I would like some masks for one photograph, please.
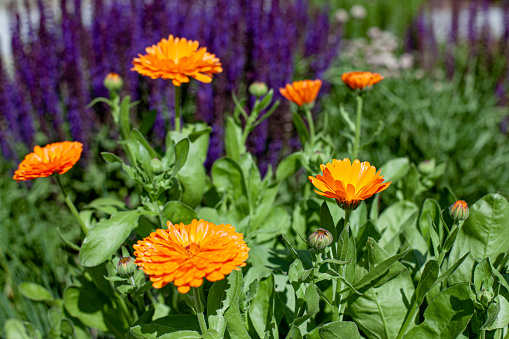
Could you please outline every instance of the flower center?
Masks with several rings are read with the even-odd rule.
[[[190,243],[189,245],[185,246],[186,253],[188,254],[190,258],[192,258],[196,255],[200,253],[200,247],[198,244],[194,243]]]

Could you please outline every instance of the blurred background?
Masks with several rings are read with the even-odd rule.
[[[152,108],[158,112],[148,138],[156,147],[163,148],[168,116],[173,112],[173,88],[168,81],[143,78],[130,70],[132,58],[170,34],[195,40],[221,59],[224,70],[209,85],[194,81],[183,87],[184,118],[186,122],[204,121],[213,127],[207,166],[224,154],[223,135],[225,117],[233,112],[232,92],[247,99],[247,88],[253,81],[262,81],[275,90],[294,80],[321,78],[324,82],[314,113],[319,127],[327,131],[337,149],[338,157],[347,156],[347,122],[338,109],[342,103],[353,118],[354,98],[339,78],[343,72],[358,70],[378,72],[386,78],[365,98],[362,140],[365,144],[359,158],[370,162],[378,167],[397,156],[410,159],[409,179],[421,180],[423,189],[431,195],[447,187],[470,204],[488,193],[499,192],[509,199],[509,103],[509,1],[471,0],[249,0],[94,0],[0,1],[0,264],[0,280],[4,293],[0,294],[0,328],[6,319],[16,317],[26,319],[41,329],[48,329],[47,321],[35,309],[41,306],[15,293],[20,281],[35,281],[58,294],[72,273],[67,263],[76,260],[64,250],[62,239],[79,238],[62,203],[52,201],[59,196],[50,179],[18,184],[11,179],[16,166],[34,146],[62,140],[75,140],[84,143],[83,158],[68,176],[77,204],[82,205],[103,194],[105,187],[126,198],[133,185],[120,172],[108,174],[99,153],[106,150],[120,153],[115,144],[116,133],[107,106],[86,107],[94,97],[109,96],[102,79],[110,72],[120,73],[126,83],[122,93],[140,101],[131,118],[140,121]],[[283,99],[278,111],[250,135],[248,145],[263,171],[301,146],[294,128],[289,104]],[[331,123],[321,127],[325,114]]]

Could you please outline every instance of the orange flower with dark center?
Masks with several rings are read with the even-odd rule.
[[[42,148],[38,146],[34,146],[34,152],[26,155],[24,159],[20,164],[13,177],[16,182],[37,179],[35,178],[47,177],[55,173],[64,174],[72,168],[80,158],[82,152],[83,146],[80,142],[73,142],[66,141],[50,144],[49,144]]]
[[[136,259],[135,263],[149,276],[154,288],[161,288],[172,281],[180,293],[187,293],[191,287],[201,287],[204,278],[212,282],[224,279],[226,275],[245,266],[249,249],[246,244],[241,233],[237,233],[231,225],[227,224],[216,225],[203,220],[194,220],[188,225],[180,224],[174,225],[168,220],[168,230],[158,229],[134,245]]]
[[[315,177],[309,176],[311,183],[317,188],[316,193],[329,198],[334,198],[341,208],[352,210],[359,206],[361,201],[369,198],[373,195],[386,189],[392,182],[384,182],[384,177],[380,175],[381,171],[376,172],[376,168],[368,162],[361,162],[356,159],[352,164],[348,158],[341,160],[334,159],[332,163],[328,163],[320,166],[323,174]]]
[[[296,81],[291,84],[287,84],[284,88],[279,89],[280,93],[286,98],[299,106],[306,104],[310,104],[314,102],[321,87],[322,81],[318,79],[314,80],[310,80]]]
[[[371,88],[375,84],[376,84],[384,79],[384,77],[377,73],[356,71],[352,72],[345,73],[341,76],[341,80],[352,90],[362,90]]]
[[[175,38],[171,34],[168,39],[162,39],[158,44],[146,48],[146,55],[139,54],[133,61],[134,68],[130,69],[136,71],[142,75],[149,76],[153,79],[161,78],[166,79],[171,79],[175,86],[179,86],[183,83],[189,82],[189,76],[201,82],[210,83],[213,75],[222,72],[222,65],[219,58],[216,58],[214,54],[208,53],[205,47],[199,48],[199,41],[192,41],[185,38]]]

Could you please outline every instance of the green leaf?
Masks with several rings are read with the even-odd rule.
[[[123,162],[119,157],[112,153],[106,152],[101,152],[101,154],[103,158],[106,162],[113,163],[119,163],[123,164]]]
[[[126,210],[127,206],[122,202],[118,200],[110,198],[97,198],[85,206],[85,208],[94,209],[98,211],[103,212],[109,215],[113,214],[119,211]]]
[[[108,220],[101,221],[94,226],[88,233],[83,242],[80,253],[80,260],[82,265],[90,267],[96,266],[109,259],[114,252],[118,250],[132,231],[136,226],[140,213],[137,211],[127,211],[113,214]]]
[[[417,303],[419,306],[423,302],[425,294],[433,287],[435,283],[438,278],[439,270],[439,264],[437,260],[429,260],[424,267],[420,280],[416,289]]]
[[[453,264],[449,267],[449,269],[440,276],[435,283],[436,286],[446,279],[448,279],[450,275],[454,273],[461,264],[466,260],[470,253],[471,252],[468,252],[465,254]]]
[[[307,284],[304,299],[307,305],[306,310],[306,314],[294,320],[294,325],[298,326],[314,316],[318,313],[319,309],[319,305],[320,297],[317,291],[316,285],[312,284]]]
[[[276,172],[276,182],[280,182],[295,174],[302,166],[300,161],[301,155],[300,153],[293,153],[287,157],[282,160],[277,167]]]
[[[291,325],[290,330],[287,336],[286,335],[286,339],[301,339],[303,338],[301,333],[298,327],[294,325]]]
[[[242,129],[235,121],[232,117],[227,117],[226,121],[225,138],[225,148],[227,156],[231,158],[236,161],[240,161],[240,157],[245,151],[245,146],[242,142]]]
[[[367,250],[356,269],[356,276],[359,285],[365,285],[359,290],[364,295],[351,294],[348,298],[348,312],[357,325],[365,334],[369,338],[380,338],[387,339],[396,337],[410,306],[411,297],[415,292],[413,282],[407,268],[397,260],[405,255],[408,250],[395,256],[391,256],[377,244],[371,237],[368,241]],[[365,284],[366,280],[370,283]]]
[[[6,339],[42,339],[42,335],[33,325],[28,322],[26,322],[16,319],[8,319],[5,323],[3,328]]]
[[[132,129],[130,137],[131,141],[135,141],[142,145],[143,149],[141,150],[145,150],[149,155],[150,159],[157,158],[159,157],[157,153],[150,145],[143,136],[137,129]]]
[[[63,299],[65,308],[69,314],[78,319],[86,325],[104,331],[108,331],[108,327],[105,322],[104,311],[106,307],[105,299],[104,295],[95,289],[73,286],[69,286],[64,293]]]
[[[53,301],[54,299],[51,294],[47,289],[42,286],[38,284],[29,282],[26,282],[19,285],[19,288],[22,295],[31,300],[36,301]]]
[[[172,222],[174,224],[182,223],[187,224],[191,223],[193,219],[198,219],[198,216],[195,210],[181,202],[177,201],[168,201],[164,206],[162,213],[164,220]]]
[[[239,271],[234,271],[227,277],[229,278],[215,282],[209,292],[207,299],[207,312],[209,324],[209,328],[217,331],[223,338],[227,323],[227,320],[224,316],[225,313],[240,295],[242,287],[242,273]]]
[[[131,131],[130,118],[130,96],[126,96],[122,101],[120,107],[120,113],[119,118],[122,135],[124,139],[127,139]]]
[[[212,128],[210,127],[206,127],[206,128],[199,130],[193,132],[189,134],[189,140],[193,143],[199,138],[204,135],[210,134],[212,132]]]
[[[380,168],[381,172],[385,179],[385,181],[391,181],[394,183],[402,178],[406,175],[410,168],[410,164],[408,158],[397,158],[390,160],[386,163]]]
[[[409,249],[388,258],[376,266],[372,269],[364,276],[359,280],[353,284],[356,289],[360,289],[364,287],[374,280],[382,276],[386,271],[390,269],[390,267],[396,263],[408,253]],[[368,241],[376,243],[371,237]]]
[[[188,157],[188,158],[183,168],[178,172],[177,177],[182,185],[183,189],[182,202],[192,207],[198,206],[202,201],[204,193],[204,189],[206,186],[206,171],[204,165],[198,157]]]
[[[212,182],[218,192],[229,194],[233,199],[235,205],[238,210],[246,215],[249,214],[248,196],[243,173],[238,163],[232,159],[224,157],[226,158],[221,158],[215,161],[212,167],[211,172]]]
[[[463,283],[451,287],[441,292],[433,299],[424,312],[424,316],[425,320],[419,325],[408,332],[405,338],[455,338],[463,332],[471,318],[474,311],[474,307],[469,295],[469,284]]]
[[[156,339],[183,338],[203,338],[195,331],[187,331],[189,330],[179,331],[172,327],[160,325],[161,324],[144,324],[132,327],[131,326],[130,333],[137,339]]]
[[[354,322],[344,321],[337,321],[326,324],[319,328],[319,332],[320,338],[325,339],[360,339],[361,337],[358,328]]]
[[[484,259],[475,266],[473,280],[476,292],[480,292],[482,288],[488,289],[486,290],[491,290],[494,281],[493,276],[493,269],[490,262],[489,257]]]
[[[155,109],[151,109],[146,115],[143,119],[141,124],[139,128],[140,133],[144,135],[146,135],[150,130],[154,124],[157,114],[157,110]]]
[[[489,257],[493,261],[493,265],[497,267],[498,263],[509,250],[509,242],[505,240],[509,238],[509,202],[502,196],[498,194],[492,194],[484,196],[470,207],[470,216],[464,223],[460,230],[449,255],[449,262],[455,262],[466,253],[470,251],[472,255],[466,259],[465,263],[459,267],[457,271],[448,278],[448,284],[454,284],[460,282],[470,281],[472,269],[474,264],[474,258],[484,258]]]
[[[307,127],[304,122],[302,118],[298,113],[294,112],[293,111],[292,116],[293,122],[297,131],[302,144],[306,144],[307,140],[309,139],[309,135]]]
[[[244,325],[244,321],[240,312],[240,297],[242,292],[243,294],[242,288],[244,280],[241,271],[237,271],[230,273],[229,281],[232,291],[232,298],[230,302],[230,307],[226,311],[224,315],[225,319],[226,319],[228,332],[231,338],[248,339],[250,338],[248,331]],[[237,290],[237,284],[240,287]],[[230,275],[234,274],[234,276]]]
[[[432,243],[429,245],[433,245],[435,250],[434,255],[438,258],[439,253],[436,247],[440,242],[435,242],[438,238],[438,233],[436,232],[436,228],[432,228],[432,221],[440,229],[446,226],[442,224],[440,216],[441,214],[441,209],[437,201],[433,199],[426,199],[424,202],[419,219],[418,224],[420,230],[424,238],[428,243],[432,240]],[[434,234],[429,233],[434,231]]]
[[[299,259],[299,256],[297,252],[290,243],[284,234],[282,236],[284,244],[288,248],[294,259]]]
[[[189,151],[189,140],[186,138],[181,140],[176,144],[175,149],[175,153],[176,159],[174,168],[173,173],[173,175],[176,175],[184,166],[188,157]]]
[[[379,217],[377,221],[378,229],[383,233],[379,243],[388,253],[396,253],[401,246],[408,247],[406,246],[411,245],[412,249],[418,249],[422,254],[426,252],[428,248],[422,237],[422,235],[419,242],[411,241],[420,239],[414,239],[414,232],[418,232],[415,227],[418,216],[419,209],[413,202],[407,201],[401,201],[389,206]],[[408,242],[406,244],[400,240],[403,238]],[[400,237],[402,232],[405,237]]]
[[[336,240],[338,236],[336,227],[335,226],[333,218],[331,214],[328,206],[326,202],[323,202],[320,208],[320,226],[325,229],[331,233],[334,240]]]
[[[264,279],[259,282],[257,292],[249,307],[249,317],[254,329],[259,337],[263,338],[267,329],[269,331],[272,315],[274,286],[274,278],[272,274],[266,279]]]
[[[160,339],[199,339],[203,338],[205,339],[209,339],[212,337],[208,336],[208,337],[204,335],[203,337],[197,332],[195,331],[184,330],[176,332],[175,332],[163,335],[157,338]]]
[[[487,327],[487,330],[493,330],[498,328],[502,328],[506,327],[509,323],[509,302],[507,298],[508,296],[507,292],[505,292],[498,295],[498,299],[500,304],[500,309],[498,313],[498,315],[492,324]]]

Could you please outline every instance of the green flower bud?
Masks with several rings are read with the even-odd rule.
[[[318,252],[324,249],[330,245],[332,243],[333,239],[332,234],[328,231],[324,229],[320,228],[314,232],[308,237],[308,241],[310,245],[314,247]]]
[[[451,217],[455,220],[466,220],[469,216],[469,210],[468,205],[465,201],[461,200],[459,200],[452,204],[449,208],[449,212]]]
[[[493,293],[483,288],[482,290],[477,293],[477,299],[484,307],[488,307],[489,302],[491,302],[494,296]]]
[[[419,162],[418,168],[420,172],[426,175],[432,174],[435,169],[435,160],[433,159],[431,160],[425,160],[420,163]]]
[[[109,73],[105,78],[103,83],[104,85],[110,92],[115,91],[115,92],[121,90],[123,86],[123,80],[121,76],[119,74],[115,73]]]
[[[127,278],[128,278],[133,275],[135,271],[137,266],[134,262],[134,258],[130,257],[121,257],[117,265],[117,271],[120,277]]]
[[[164,167],[161,161],[157,158],[153,158],[151,161],[151,163],[152,169],[155,174],[159,174],[163,172],[164,171]]]
[[[265,83],[261,82],[254,82],[249,86],[249,90],[248,88],[250,94],[255,96],[258,98],[264,95],[268,92],[268,87]]]

